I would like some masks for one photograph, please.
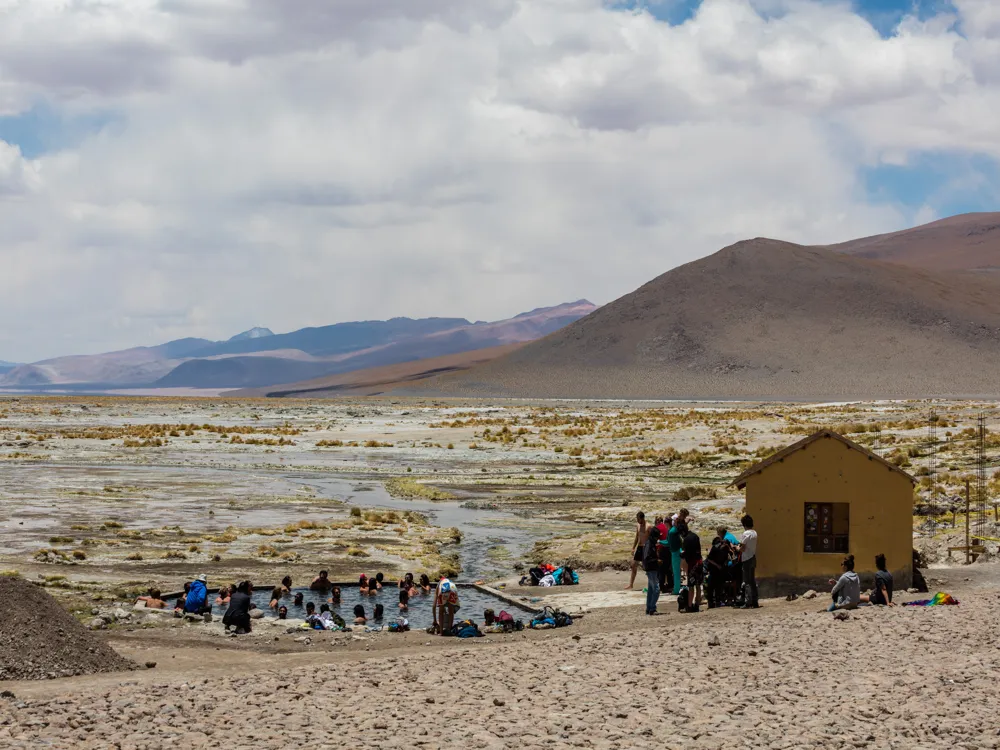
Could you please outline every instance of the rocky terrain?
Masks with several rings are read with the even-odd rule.
[[[996,584],[958,584],[959,607],[861,609],[842,621],[820,611],[822,601],[768,602],[758,612],[720,611],[636,618],[638,607],[593,613],[566,630],[463,641],[441,639],[411,640],[402,648],[333,657],[314,656],[310,666],[295,655],[257,656],[251,662],[235,652],[219,651],[205,664],[161,673],[159,668],[119,679],[57,682],[38,689],[13,684],[0,700],[0,743],[9,748],[152,748],[173,745],[208,747],[237,744],[263,748],[364,746],[386,748],[426,747],[679,748],[714,750],[720,747],[773,748],[998,748],[994,709],[1000,690],[993,676],[999,666],[1000,606]]]

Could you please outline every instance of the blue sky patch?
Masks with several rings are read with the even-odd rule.
[[[117,122],[118,118],[109,112],[81,115],[69,115],[61,113],[48,104],[40,104],[25,112],[14,116],[0,117],[0,140],[18,146],[25,158],[36,158],[47,153],[73,147],[88,136],[96,133]]]
[[[949,153],[934,153],[915,156],[910,164],[903,166],[882,165],[864,170],[862,176],[868,200],[877,203],[898,203],[912,209],[929,206],[941,216],[980,211],[995,211],[1000,205],[1000,163],[984,156]]]

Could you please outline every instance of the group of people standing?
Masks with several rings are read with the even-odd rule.
[[[630,582],[626,588],[632,590],[640,564],[647,575],[646,600],[646,615],[656,615],[660,592],[670,591],[678,598],[679,609],[698,612],[702,603],[703,589],[707,594],[709,608],[729,605],[747,608],[758,608],[758,590],[755,576],[756,566],[757,532],[753,529],[753,520],[748,514],[742,517],[743,534],[739,540],[724,527],[719,527],[707,557],[703,560],[701,539],[690,526],[691,516],[687,509],[681,509],[676,515],[656,518],[650,525],[641,511],[636,514],[636,529],[633,545]]]

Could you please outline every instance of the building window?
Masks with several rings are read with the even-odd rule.
[[[849,503],[806,503],[804,515],[804,552],[809,553],[847,553],[849,549]]]

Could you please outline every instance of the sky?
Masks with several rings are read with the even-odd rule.
[[[258,324],[282,331],[349,320],[436,316],[499,319],[536,307],[585,298],[602,305],[676,266],[748,237],[764,236],[805,243],[827,243],[904,228],[956,213],[997,209],[1000,204],[1000,2],[980,0],[327,0],[0,0],[0,317],[0,360],[27,362],[58,355],[104,351],[192,336],[221,339]]]

